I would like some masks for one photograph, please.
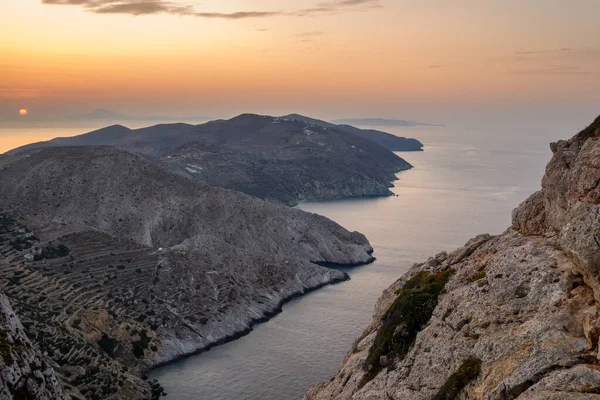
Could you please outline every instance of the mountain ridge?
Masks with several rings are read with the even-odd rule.
[[[132,130],[119,124],[70,138],[59,138],[44,142],[28,145],[9,151],[6,155],[14,155],[34,149],[60,146],[109,145],[156,158],[166,167],[205,184],[238,190],[260,198],[295,206],[300,201],[325,200],[346,197],[369,196],[388,196],[392,194],[389,188],[396,179],[397,172],[412,168],[410,164],[375,141],[360,136],[336,126],[289,118],[243,114],[228,120],[218,120],[199,125],[181,124],[163,124]],[[185,148],[196,149],[197,142],[214,146],[211,154],[178,151]]]

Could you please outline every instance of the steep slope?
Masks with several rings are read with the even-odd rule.
[[[59,382],[52,366],[48,359],[40,354],[39,350],[34,347],[24,332],[23,327],[4,294],[0,291],[0,398],[7,400],[29,399],[34,400],[66,400],[70,399]]]
[[[376,306],[374,320],[357,341],[347,356],[339,373],[329,382],[317,384],[307,393],[307,399],[586,399],[600,399],[600,369],[598,365],[598,347],[600,335],[600,297],[598,271],[600,264],[600,190],[600,117],[589,127],[568,141],[552,144],[553,157],[547,168],[542,190],[529,198],[513,213],[513,226],[500,236],[481,235],[451,254],[442,253],[413,268],[383,293]]]
[[[315,263],[360,264],[372,261],[372,249],[364,236],[356,232],[351,233],[324,217],[273,204],[233,191],[208,187],[160,168],[142,156],[113,147],[86,147],[48,148],[9,158],[0,165],[0,188],[11,188],[0,192],[0,285],[25,323],[27,333],[39,343],[60,366],[60,372],[88,398],[143,399],[160,394],[160,390],[138,378],[148,368],[209,347],[248,331],[253,324],[271,316],[290,297],[327,284],[347,279],[346,273],[320,266]]]
[[[354,264],[368,261],[370,257],[365,250],[370,249],[364,236],[357,233],[350,233],[326,218],[287,207],[271,204],[237,192],[203,186],[185,178],[163,170],[139,155],[109,147],[92,147],[68,148],[44,149],[7,165],[0,172],[0,187],[11,188],[0,193],[0,205],[5,211],[23,215],[34,215],[45,220],[67,224],[80,224],[117,236],[127,237],[147,246],[166,247],[178,244],[187,238],[213,236],[239,247],[265,249],[275,254],[305,258],[314,262],[329,261],[342,264]]]
[[[294,204],[303,200],[320,200],[351,196],[385,196],[391,194],[389,188],[396,179],[395,173],[411,168],[410,164],[385,148],[370,140],[356,136],[344,129],[325,127],[293,119],[244,114],[227,121],[214,121],[202,125],[168,124],[133,130],[118,125],[71,138],[59,138],[22,147],[7,153],[14,155],[37,148],[61,146],[109,145],[146,155],[160,158],[167,166],[201,182],[242,191],[257,197],[287,204]],[[212,146],[207,153],[207,146]]]

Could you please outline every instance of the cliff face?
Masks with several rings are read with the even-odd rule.
[[[600,399],[600,370],[598,359],[598,347],[600,335],[599,273],[600,265],[600,119],[571,139],[552,144],[553,157],[547,168],[541,191],[534,194],[514,211],[512,227],[496,238],[482,234],[451,254],[442,253],[413,268],[383,293],[375,308],[374,320],[349,352],[338,374],[328,382],[317,384],[307,393],[307,399],[557,399]]]
[[[7,400],[18,399],[45,400],[66,400],[70,399],[59,382],[50,360],[41,354],[39,350],[34,347],[26,335],[19,319],[13,311],[6,297],[0,291],[0,399]]]

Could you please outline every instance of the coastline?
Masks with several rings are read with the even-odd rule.
[[[409,163],[410,166],[406,168],[401,168],[395,172],[395,178],[389,181],[387,186],[388,192],[385,194],[368,194],[346,195],[342,195],[331,197],[304,199],[299,199],[293,202],[285,203],[288,206],[293,208],[302,204],[317,203],[323,203],[340,201],[349,200],[372,199],[393,197],[397,195],[389,189],[396,187],[394,183],[400,180],[397,174],[411,170],[415,168],[412,164]],[[409,152],[420,152],[415,150]],[[425,150],[419,150],[422,152]]]
[[[236,340],[250,334],[255,326],[269,321],[276,316],[283,312],[283,306],[293,300],[309,294],[324,287],[343,283],[351,279],[349,275],[345,272],[337,270],[342,274],[341,277],[332,277],[326,281],[315,284],[300,291],[295,291],[279,300],[274,307],[263,312],[263,316],[258,318],[251,319],[244,328],[233,333],[227,335],[192,351],[175,355],[167,360],[158,362],[149,367],[142,370],[140,374],[143,379],[149,379],[148,375],[154,371],[187,358],[199,355],[216,347]],[[376,257],[372,257],[369,261],[363,263],[351,264],[338,264],[328,263],[327,267],[317,262],[312,263],[323,267],[336,270],[335,266],[342,268],[348,268],[359,267],[369,265],[376,261]]]

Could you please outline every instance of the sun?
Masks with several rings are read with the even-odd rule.
[[[26,109],[21,109],[20,108],[19,113],[22,116],[26,116],[28,114],[28,110]]]

